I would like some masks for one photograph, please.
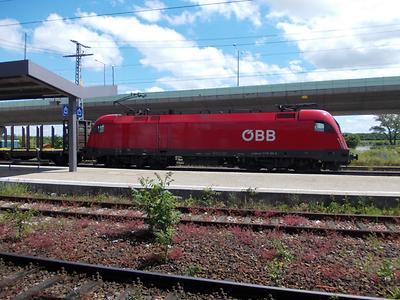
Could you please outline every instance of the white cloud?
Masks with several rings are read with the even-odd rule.
[[[23,33],[24,35],[23,29],[19,22],[14,19],[7,18],[0,20],[0,47],[7,50],[12,51],[22,52],[24,49]],[[11,26],[3,26],[6,24],[18,24]]]
[[[165,91],[164,89],[157,86],[153,86],[153,87],[146,89],[146,92],[161,92]]]
[[[200,47],[193,41],[187,40],[184,36],[172,29],[153,24],[143,24],[135,17],[97,17],[95,18],[85,18],[81,20],[81,24],[96,31],[102,32],[111,36],[121,44],[129,45],[137,49],[144,57],[139,61],[143,65],[168,74],[158,79],[159,84],[163,84],[173,89],[187,89],[229,86],[235,85],[237,68],[235,57],[229,54],[225,54],[222,50],[212,47]],[[243,77],[243,84],[263,84],[268,82],[261,76],[246,76],[246,74],[260,74],[264,72],[282,70],[277,66],[269,66],[255,58],[250,54],[246,54],[240,61]],[[144,42],[149,40],[158,42]]]
[[[277,27],[282,30],[286,38],[295,42],[302,54],[303,59],[314,66],[316,70],[311,70],[306,78],[310,80],[316,80],[381,76],[389,76],[398,74],[399,65],[392,65],[400,60],[400,16],[398,12],[400,8],[400,2],[393,0],[355,0],[351,1],[341,0],[307,1],[271,0],[263,0],[270,6],[269,19],[277,23]],[[345,70],[331,72],[332,69],[343,69]]]
[[[156,10],[152,11],[145,11],[137,13],[138,16],[147,21],[153,23],[160,21],[163,17],[162,12],[161,10]],[[165,4],[158,0],[146,0],[144,4],[145,5],[144,7],[136,6],[135,5],[135,10],[140,11],[140,10],[157,9],[165,8]]]
[[[337,120],[341,127],[342,132],[347,133],[367,133],[369,132],[369,128],[375,125],[378,125],[378,122],[375,121],[375,116],[373,115],[359,115],[355,116],[335,116],[336,121]]]
[[[165,16],[165,18],[171,25],[181,25],[193,23],[197,20],[208,21],[214,16],[222,16],[227,19],[230,19],[234,17],[240,21],[249,21],[256,27],[262,26],[260,8],[258,1],[250,2],[242,2],[216,5],[214,0],[189,0],[192,4],[201,5],[198,10],[194,12],[186,10],[179,15]]]
[[[176,26],[179,25],[191,24],[195,22],[200,16],[201,15],[199,12],[195,13],[192,13],[188,11],[184,11],[179,15],[169,16],[165,16],[166,20],[171,24]]]
[[[103,70],[103,66],[94,60],[97,59],[108,65],[118,65],[122,63],[122,56],[116,43],[110,35],[104,33],[100,33],[90,29],[76,22],[70,21],[63,21],[59,15],[55,14],[51,14],[46,20],[57,20],[55,21],[43,23],[33,31],[32,43],[33,47],[38,48],[47,49],[53,51],[57,51],[63,54],[74,54],[76,51],[76,45],[69,40],[75,40],[87,46],[92,46],[92,48],[90,49],[81,48],[87,53],[95,53],[95,55],[84,59],[83,64],[87,67],[99,70]],[[101,45],[95,49],[93,45]]]
[[[233,16],[241,21],[245,20],[250,21],[253,25],[258,27],[261,26],[261,20],[260,9],[259,5],[257,1],[251,2],[242,2],[226,4],[212,5],[206,5],[212,3],[216,2],[213,0],[189,0],[193,3],[202,5],[199,16],[204,19],[208,19],[215,15],[221,15],[228,19]]]

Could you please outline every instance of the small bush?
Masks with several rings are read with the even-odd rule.
[[[392,260],[387,259],[383,261],[383,263],[377,272],[377,274],[379,277],[381,279],[385,281],[390,281],[394,280],[396,276],[396,272],[395,272],[397,267],[396,264],[400,267],[400,259],[396,261],[392,261]]]
[[[217,203],[221,193],[213,190],[212,187],[211,187],[204,189],[199,202],[200,202],[201,205],[208,206],[208,207],[212,206]]]
[[[265,268],[268,272],[268,276],[277,284],[279,285],[287,271],[289,265],[294,258],[294,257],[284,244],[278,240],[273,240],[272,242],[273,250],[274,256],[271,261],[268,261]]]
[[[156,238],[157,242],[164,247],[165,259],[167,255],[168,246],[171,245],[172,240],[175,231],[174,226],[179,220],[179,213],[176,209],[177,203],[177,197],[167,190],[167,188],[173,180],[172,179],[172,173],[168,172],[163,180],[159,174],[155,173],[158,181],[143,177],[139,179],[142,188],[138,190],[136,189],[133,190],[133,199],[143,207],[147,215],[146,222]]]
[[[196,277],[202,270],[202,268],[200,266],[196,265],[192,265],[188,267],[186,271],[186,275],[193,277]]]
[[[5,214],[3,214],[2,219],[3,221],[7,221],[16,231],[16,235],[14,236],[18,239],[21,239],[24,235],[30,232],[32,226],[31,223],[32,218],[38,213],[34,210],[30,209],[26,211],[21,210],[21,209],[17,207],[11,210],[7,210]]]

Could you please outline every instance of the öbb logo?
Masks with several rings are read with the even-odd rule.
[[[257,142],[267,141],[268,142],[275,141],[276,137],[276,135],[275,130],[263,130],[259,129],[255,130],[249,129],[247,129],[242,132],[242,139],[246,142],[256,141]]]

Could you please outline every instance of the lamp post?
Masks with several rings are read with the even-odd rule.
[[[237,87],[239,87],[240,83],[239,85],[240,73],[239,65],[240,57],[240,49],[236,46],[238,45],[234,44],[233,45],[235,48],[237,52]]]
[[[112,66],[112,84],[114,87],[114,70],[115,66],[113,64]]]
[[[103,64],[103,84],[105,87],[106,83],[106,64],[103,62],[99,60],[95,59],[95,61],[100,63]]]

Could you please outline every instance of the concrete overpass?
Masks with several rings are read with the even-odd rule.
[[[189,113],[230,111],[234,112],[245,111],[272,111],[276,110],[275,104],[290,104],[306,102],[312,102],[317,103],[318,107],[328,111],[335,115],[344,115],[390,113],[400,113],[400,76],[395,77],[388,77],[307,82],[226,88],[221,88],[148,93],[136,95],[120,95],[108,97],[85,98],[85,119],[94,120],[100,115],[114,113],[124,113],[125,109],[120,105],[115,105],[114,101],[124,99],[122,104],[136,110],[150,109],[152,113]],[[67,99],[56,98],[44,100],[4,102],[0,102],[0,125],[35,123],[60,123],[62,119],[62,104],[67,103]]]

